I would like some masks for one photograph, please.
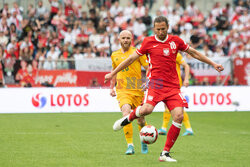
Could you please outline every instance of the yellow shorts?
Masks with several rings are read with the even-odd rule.
[[[142,104],[143,98],[143,96],[137,96],[129,94],[123,93],[124,94],[119,94],[121,95],[117,96],[117,98],[119,105],[120,109],[124,104],[128,104],[131,105],[131,108],[134,109],[138,106]]]

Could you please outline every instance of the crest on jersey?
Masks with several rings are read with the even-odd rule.
[[[169,56],[169,48],[164,48],[163,50],[164,56]]]
[[[170,42],[169,41],[170,47],[171,49],[173,54],[177,53],[176,52],[176,45],[174,41]]]

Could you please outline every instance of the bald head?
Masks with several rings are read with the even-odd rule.
[[[124,31],[121,31],[119,35],[119,39],[121,46],[124,51],[127,51],[129,48],[131,44],[132,38],[132,34],[131,32],[127,30],[122,30]]]
[[[120,32],[119,37],[120,38],[123,36],[130,36],[132,40],[132,33],[131,32],[127,30],[124,30]]]

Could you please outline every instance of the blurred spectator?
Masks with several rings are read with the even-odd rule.
[[[96,14],[99,15],[99,9],[98,4],[98,0],[87,0],[87,4],[89,9],[91,9],[95,10]]]
[[[10,13],[9,8],[9,4],[8,3],[4,3],[4,5],[2,9],[0,10],[0,14],[1,12],[3,16],[7,16],[8,13]]]
[[[92,53],[91,47],[88,47],[84,50],[86,50],[84,54],[83,55],[84,58],[95,58],[96,56],[96,55],[93,51]]]
[[[76,47],[78,48],[75,48],[73,56],[75,60],[80,60],[84,58],[84,55],[80,52],[82,52],[82,48],[80,47]]]
[[[119,12],[117,16],[116,15],[114,22],[115,20],[116,25],[121,29],[123,29],[123,26],[125,22],[126,24],[127,18],[123,15],[123,11],[122,11],[120,12]]]
[[[225,11],[222,11],[222,15],[221,13],[220,15],[216,17],[216,29],[219,30],[228,30],[229,26],[229,20],[227,15],[227,11],[223,10]]]
[[[56,69],[56,65],[54,61],[52,59],[50,55],[49,57],[47,57],[43,64],[43,69],[46,70],[51,70]]]
[[[191,46],[194,48],[201,48],[202,46],[203,41],[202,38],[201,38],[199,33],[198,30],[194,29],[193,32],[193,36],[192,34],[190,38]]]
[[[197,10],[195,16],[192,16],[192,20],[190,21],[192,21],[192,25],[195,27],[198,27],[200,25],[204,22],[204,16],[202,12],[198,9]]]
[[[149,14],[149,9],[147,8],[145,8],[145,14],[142,18],[143,23],[146,25],[147,30],[150,30],[152,26],[152,18]]]
[[[208,45],[204,45],[202,51],[201,49],[201,53],[208,57],[213,57],[213,53],[210,49],[209,51]]]
[[[86,25],[89,19],[88,18],[87,12],[86,11],[82,11],[81,16],[79,19],[83,25]]]
[[[91,35],[94,31],[95,28],[93,23],[90,19],[87,23],[85,30],[85,32],[87,35]]]
[[[97,30],[98,33],[102,34],[106,32],[106,24],[102,18],[99,22]]]
[[[3,46],[0,45],[0,62],[4,59],[6,55],[4,50]],[[0,64],[0,69],[2,69],[1,62]]]
[[[103,4],[100,8],[99,17],[100,15],[101,19],[103,19],[107,17],[107,7],[104,5]]]
[[[61,10],[58,10],[57,13],[52,14],[51,17],[52,17],[51,24],[55,26],[54,29],[58,28],[57,29],[59,30],[63,28],[65,24],[66,26],[68,23],[65,16]]]
[[[48,12],[47,8],[43,5],[43,1],[41,0],[39,0],[38,3],[38,5],[36,9],[36,16],[37,18],[41,18],[45,16],[43,15],[46,15]]]
[[[22,81],[25,76],[29,74],[28,73],[27,67],[28,65],[26,61],[25,60],[21,60],[20,64],[21,68],[22,69],[19,69],[15,77],[15,80],[18,82]]]
[[[113,43],[112,41],[111,51],[113,52],[120,49],[121,47],[119,41],[119,39],[117,38],[113,40],[115,41]]]
[[[211,84],[214,86],[218,86],[223,84],[220,76],[217,76],[216,79],[216,81]]]
[[[66,43],[63,47],[62,52],[62,56],[66,59],[71,58],[71,53],[73,52],[70,52],[71,45],[69,44],[71,43]]]
[[[232,81],[232,77],[229,81],[228,79],[228,85],[236,86],[240,85],[239,81],[237,77],[234,77]]]
[[[143,32],[147,30],[146,25],[143,23],[142,18],[139,18],[138,21],[135,21],[133,27],[133,31],[135,38],[135,39],[143,34]]]
[[[134,7],[131,2],[132,1],[128,1],[126,6],[123,11],[124,12],[124,16],[125,16],[127,20],[132,18],[134,14]]]
[[[61,55],[57,61],[56,65],[56,69],[69,69],[69,63],[66,58],[62,55]]]
[[[59,58],[60,52],[58,49],[56,49],[54,45],[51,45],[50,49],[47,53],[46,56],[47,60],[49,58],[54,61],[55,61]]]
[[[180,3],[177,2],[175,6],[176,13],[180,16],[182,16],[184,12],[184,10],[182,6],[181,7]]]
[[[239,49],[236,54],[238,56],[236,57],[245,58],[250,58],[250,50],[247,50],[245,46],[245,44],[244,46],[243,44],[239,46]]]
[[[93,29],[93,31],[91,35],[89,37],[89,42],[92,47],[95,47],[101,43],[101,35],[96,32],[96,29]]]
[[[7,54],[6,55],[6,56],[3,61],[4,67],[4,71],[7,75],[8,76],[13,76],[14,68],[14,66],[16,62],[16,58],[14,52],[15,51],[11,51]],[[12,48],[11,50],[13,50]]]
[[[97,87],[101,86],[98,82],[97,78],[92,78],[94,79],[90,80],[90,82],[89,86],[92,87]]]
[[[76,34],[73,34],[72,30],[72,26],[70,25],[67,26],[67,31],[64,31],[63,29],[59,32],[63,35],[64,39],[64,44],[65,44],[69,43],[74,45],[75,44],[75,40],[73,39],[77,38],[73,36]]]
[[[206,18],[205,23],[206,28],[208,31],[211,30],[215,30],[216,20],[216,19],[211,12],[210,12],[208,17]]]
[[[215,19],[217,17],[220,15],[221,7],[220,6],[220,2],[216,2],[214,5],[212,11],[211,9],[211,13]]]
[[[107,57],[109,53],[110,49],[109,41],[109,37],[107,33],[104,33],[102,36],[100,44],[96,46],[98,53],[99,51],[99,56],[102,57]]]
[[[82,25],[80,31],[77,36],[76,39],[76,44],[79,46],[87,47],[89,41],[89,37],[86,33],[85,35],[85,27],[86,26]]]
[[[6,47],[8,42],[8,37],[6,36],[5,35],[3,31],[3,30],[0,29],[0,45],[4,47]]]
[[[32,60],[33,57],[32,56],[34,51],[34,47],[32,43],[29,41],[28,37],[26,37],[25,36],[24,41],[21,42],[20,48],[20,52],[19,52],[21,59],[28,61],[26,60]]]
[[[189,5],[188,5],[186,10],[187,10],[189,16],[192,17],[199,15],[198,14],[198,10],[197,6],[196,6],[194,1],[191,1]]]
[[[142,1],[138,1],[137,7],[134,9],[134,15],[136,18],[140,18],[144,16],[145,16],[145,7],[143,6],[143,2]]]
[[[43,49],[38,49],[35,55],[35,59],[40,61],[44,61],[45,59],[46,52],[44,51],[41,50]]]
[[[19,84],[20,82],[21,87],[33,87],[31,86],[35,84],[35,76],[33,76],[33,69],[31,64],[28,64],[27,67],[27,73],[25,73],[23,77],[20,81]]]
[[[213,52],[213,57],[223,57],[224,55],[224,53],[221,47],[217,46],[214,53]]]
[[[90,9],[89,12],[89,21],[90,19],[93,23],[95,28],[98,28],[99,18],[96,13],[95,9]]]
[[[11,41],[7,46],[7,53],[6,58],[11,57],[12,57],[13,53],[15,55],[16,59],[19,59],[19,46],[17,42],[17,40],[14,36],[13,38],[12,36]]]
[[[50,17],[51,19],[59,12],[59,8],[60,4],[59,4],[58,0],[49,0],[49,1],[51,5],[50,13]]]
[[[123,11],[123,9],[120,5],[118,1],[115,1],[113,5],[112,5],[110,9],[110,13],[112,17],[116,17],[117,16],[119,12]]]
[[[169,6],[170,1],[169,3],[169,0],[164,0],[164,5],[161,6],[159,10],[160,10],[161,14],[166,17],[168,17],[168,15],[172,13],[172,8],[173,7]]]
[[[210,85],[208,77],[204,77],[202,81],[201,80],[201,85],[205,86],[209,86]]]
[[[188,43],[190,43],[190,39],[191,35],[190,31],[188,31],[185,27],[180,35],[180,39],[181,38]]]

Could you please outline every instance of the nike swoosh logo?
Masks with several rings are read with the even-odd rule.
[[[154,45],[153,47],[157,47],[159,44],[158,45]]]

